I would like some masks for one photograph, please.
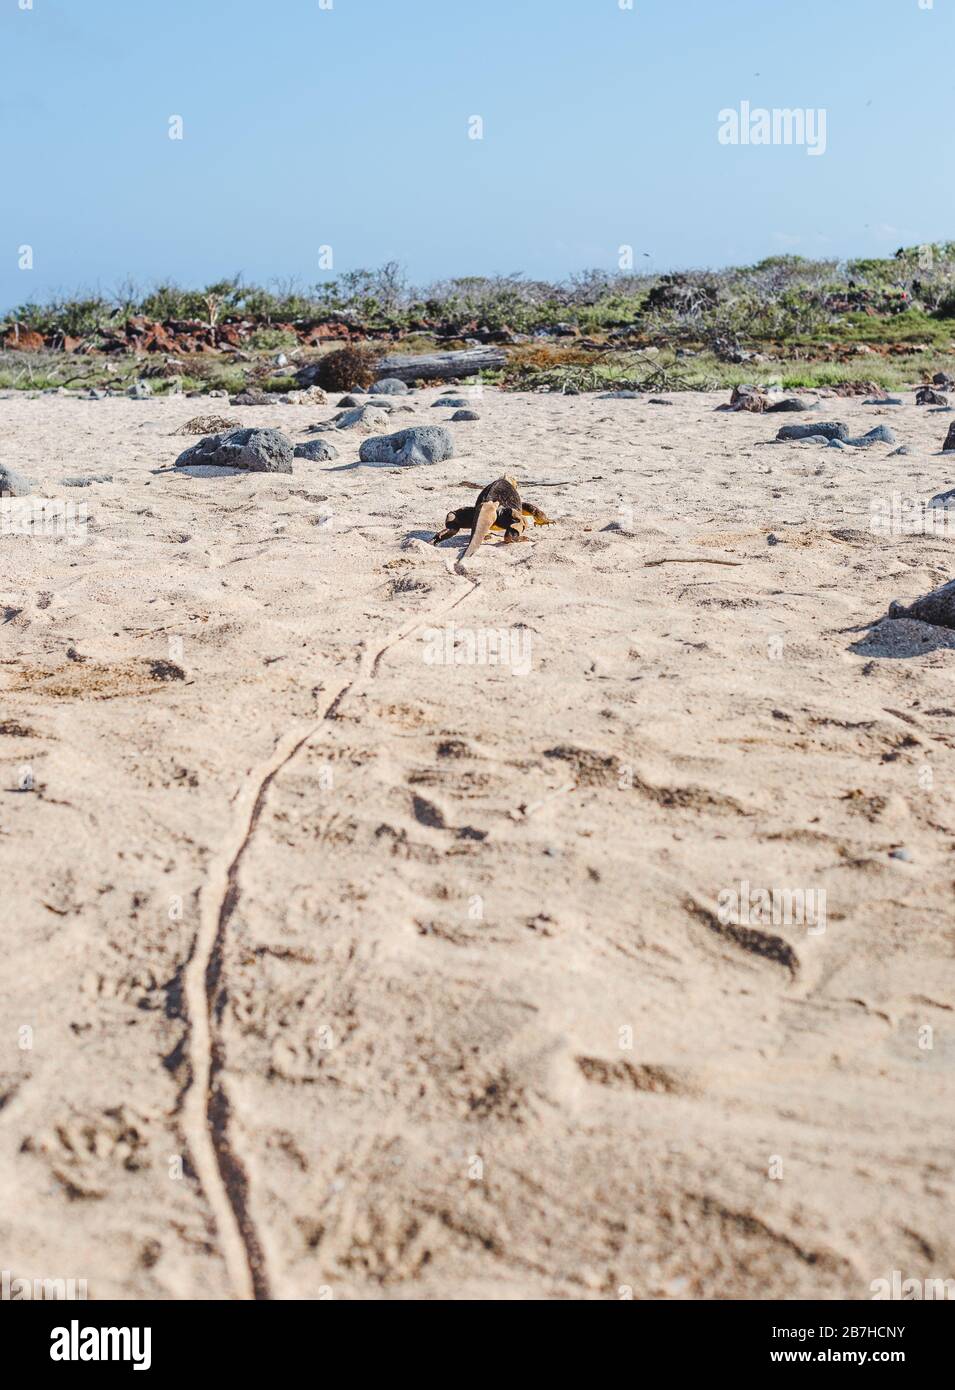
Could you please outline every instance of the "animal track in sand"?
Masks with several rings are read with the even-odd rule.
[[[682,1070],[667,1066],[643,1064],[635,1065],[626,1060],[608,1061],[597,1057],[577,1056],[574,1061],[587,1081],[606,1087],[652,1093],[676,1095],[688,1095],[695,1092],[688,1075]]]
[[[344,700],[376,677],[387,652],[421,627],[453,610],[477,590],[481,581],[471,580],[465,592],[414,617],[377,644],[363,649],[356,674],[335,687],[312,721],[280,738],[267,762],[251,772],[235,801],[232,832],[210,864],[205,887],[200,894],[200,923],[184,975],[184,1000],[188,1029],[185,1051],[190,1073],[181,1101],[182,1130],[200,1183],[214,1217],[231,1285],[236,1298],[270,1299],[271,1285],[264,1246],[251,1211],[248,1172],[231,1134],[232,1108],[225,1083],[226,1059],[218,1027],[226,1002],[225,951],[228,928],[241,896],[240,869],[262,815],[270,787],[280,772],[338,715]]]
[[[800,961],[795,949],[780,936],[756,927],[723,922],[705,906],[688,897],[683,904],[687,912],[717,938],[730,944],[748,954],[764,958],[786,969],[794,981],[800,972]]]

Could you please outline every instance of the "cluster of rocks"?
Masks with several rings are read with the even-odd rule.
[[[414,409],[401,399],[410,394],[407,384],[393,377],[375,382],[367,394],[357,389],[340,398],[338,412],[331,419],[309,426],[309,431],[322,437],[295,445],[281,430],[273,428],[233,428],[239,421],[217,416],[197,416],[175,432],[204,436],[176,458],[176,468],[209,468],[291,474],[294,458],[310,461],[332,461],[340,455],[338,449],[324,436],[341,431],[352,431],[369,436],[362,441],[359,452],[360,462],[402,465],[429,464],[454,456],[454,436],[442,425],[413,426],[387,434],[391,415]],[[435,403],[449,407],[469,404],[463,398],[445,397]],[[458,410],[451,419],[474,420],[480,417],[471,410]],[[314,402],[316,387],[299,394]],[[319,392],[323,404],[327,399],[324,392]]]

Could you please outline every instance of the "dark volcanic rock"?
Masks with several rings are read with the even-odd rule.
[[[336,459],[339,455],[338,450],[330,443],[323,439],[318,439],[298,444],[294,449],[294,457],[314,461],[330,461]]]
[[[821,436],[828,439],[848,440],[849,436],[848,426],[841,422],[815,422],[811,424],[782,426],[776,436],[777,440],[798,440],[808,438],[812,436]]]
[[[797,398],[791,397],[772,402],[766,406],[767,412],[798,412],[810,410],[812,405]]]
[[[478,421],[481,417],[477,412],[467,409],[459,409],[451,418],[451,422]]]
[[[923,386],[917,389],[915,399],[917,405],[946,406],[949,404],[948,398],[944,393],[929,386]]]
[[[955,628],[955,579],[926,595],[922,596],[909,605],[905,605],[898,601],[894,601],[889,605],[888,618],[909,618],[948,628]]]
[[[442,426],[415,426],[384,436],[378,436],[365,440],[360,448],[359,457],[362,462],[378,462],[398,464],[413,464],[438,462],[452,457],[454,453],[454,441],[449,431]]]
[[[951,423],[943,447],[943,451],[950,451],[955,450],[955,422]]]
[[[274,429],[238,429],[225,434],[209,436],[200,440],[176,459],[176,468],[200,465],[226,467],[258,472],[272,472],[290,474],[292,470],[293,446],[281,431]]]

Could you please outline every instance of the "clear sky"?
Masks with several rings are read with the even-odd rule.
[[[31,0],[0,0],[2,167],[0,178],[0,309],[54,292],[171,278],[193,286],[240,270],[248,280],[321,280],[320,246],[332,246],[335,272],[398,260],[416,283],[454,274],[509,273],[555,278],[595,265],[615,270],[619,245],[633,245],[637,267],[720,266],[788,251],[813,256],[890,254],[900,245],[955,237],[955,192],[950,165],[955,113],[955,0],[632,0],[522,0],[330,0],[241,0]],[[746,100],[754,107],[826,109],[826,152],[816,158],[799,146],[720,145],[718,112]],[[34,269],[17,268],[22,245],[33,247]],[[172,116],[182,117],[184,139],[168,139]],[[479,115],[485,138],[470,140],[468,121]]]

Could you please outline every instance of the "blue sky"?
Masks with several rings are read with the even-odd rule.
[[[950,156],[955,100],[955,0],[814,0],[635,0],[628,10],[617,0],[333,0],[329,11],[317,0],[66,0],[0,0],[2,179],[0,183],[0,309],[54,292],[171,278],[193,286],[240,270],[248,280],[323,280],[318,248],[331,245],[336,272],[397,259],[416,283],[452,274],[514,272],[554,279],[593,265],[616,269],[618,246],[629,243],[648,269],[747,263],[783,251],[812,256],[891,254],[899,245],[955,237]],[[755,106],[826,109],[828,149],[819,158],[798,147],[720,146],[717,113],[744,100]],[[468,139],[468,118],[483,117],[484,140]],[[33,246],[34,269],[17,268],[21,245]],[[183,117],[184,139],[168,139],[169,118]]]

